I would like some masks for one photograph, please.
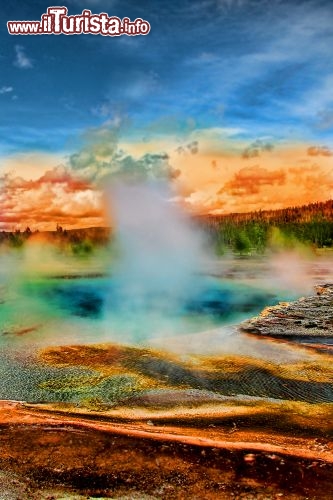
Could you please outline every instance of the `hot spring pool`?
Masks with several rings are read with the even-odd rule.
[[[118,345],[120,350],[134,346],[139,354],[133,365],[126,366],[130,373],[112,374],[110,384],[124,382],[124,393],[121,397],[126,396],[128,380],[132,380],[133,369],[140,384],[146,377],[135,370],[136,366],[152,363],[163,389],[163,370],[179,372],[179,363],[186,363],[190,359],[190,370],[195,370],[195,363],[203,363],[206,356],[231,356],[243,363],[251,357],[254,364],[268,361],[277,366],[312,360],[313,355],[294,346],[278,343],[273,340],[244,334],[235,327],[240,321],[258,314],[265,306],[295,298],[290,294],[259,285],[259,281],[253,284],[201,275],[198,284],[184,300],[174,301],[171,297],[149,293],[138,297],[129,295],[119,285],[118,280],[108,276],[65,276],[22,280],[18,283],[12,282],[2,289],[0,349],[0,398],[42,402],[64,400],[63,392],[45,390],[44,385],[62,377],[75,385],[73,392],[69,394],[70,401],[79,401],[83,398],[80,386],[75,393],[75,388],[82,378],[99,376],[98,370],[85,367],[79,357],[73,366],[52,366],[45,364],[40,356],[43,351],[53,347],[60,353],[67,348],[84,352],[88,344],[99,344]],[[253,379],[236,387],[235,394],[253,394]],[[216,386],[216,392],[223,394],[225,389]],[[194,388],[199,388],[196,374]],[[266,395],[276,394],[272,391],[267,389]],[[269,376],[264,386],[270,387]],[[155,352],[160,353],[155,360]]]
[[[188,296],[176,301],[167,296],[150,293],[143,296],[120,289],[116,279],[107,276],[95,277],[58,277],[27,280],[14,287],[8,287],[1,305],[2,331],[0,342],[5,344],[33,342],[45,344],[83,342],[129,342],[134,344],[149,343],[150,338],[190,334],[236,323],[257,314],[266,306],[275,304],[282,300],[290,300],[296,297],[290,293],[270,290],[257,286],[252,286],[240,282],[209,277],[200,277],[200,281]]]

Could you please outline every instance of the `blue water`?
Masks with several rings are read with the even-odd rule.
[[[82,278],[76,279],[52,278],[27,282],[22,285],[11,315],[11,320],[15,322],[15,318],[21,318],[20,327],[25,326],[23,317],[26,317],[26,325],[37,324],[43,331],[43,337],[48,335],[47,323],[56,322],[66,341],[66,334],[73,337],[73,330],[77,330],[76,338],[82,335],[82,341],[113,341],[146,342],[151,336],[193,333],[234,323],[258,314],[265,306],[273,305],[281,301],[295,298],[290,294],[273,292],[269,290],[229,280],[224,280],[210,277],[200,278],[200,284],[192,289],[188,296],[175,302],[170,296],[147,295],[128,300],[124,290],[120,290],[117,281],[109,277],[93,278]],[[22,313],[17,307],[21,304]],[[2,307],[7,308],[5,303]]]
[[[105,313],[106,309],[113,313],[122,310],[126,310],[126,297],[118,293],[116,286],[109,278],[82,278],[80,279],[50,279],[37,284],[26,284],[24,288],[26,293],[37,298],[41,301],[52,305],[64,315],[96,319],[101,319]],[[174,309],[173,314],[178,315],[198,315],[205,317],[213,318],[222,323],[241,314],[252,315],[260,311],[263,307],[275,304],[280,300],[290,299],[290,296],[273,293],[253,287],[211,278],[207,278],[197,291],[192,291],[191,295],[176,306],[173,304]],[[168,305],[168,296],[164,302],[162,297],[155,296],[145,297],[144,303],[140,302],[137,308],[150,310],[154,308],[170,313]]]

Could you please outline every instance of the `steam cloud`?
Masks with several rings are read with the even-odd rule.
[[[119,248],[119,255],[113,279],[114,287],[111,306],[130,315],[145,316],[157,313],[165,317],[178,311],[186,301],[197,292],[199,284],[198,270],[205,254],[204,241],[201,233],[181,210],[169,201],[171,193],[166,182],[146,181],[135,183],[116,182],[109,187],[108,193],[112,215],[116,228],[116,242]]]

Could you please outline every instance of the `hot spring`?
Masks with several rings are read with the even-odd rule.
[[[171,308],[168,303],[164,304],[163,297],[145,296],[145,304],[127,303],[125,298],[119,295],[117,280],[111,277],[95,278],[82,277],[73,279],[53,278],[23,283],[14,303],[10,301],[2,306],[2,316],[5,321],[7,334],[3,339],[12,338],[10,331],[15,331],[15,322],[17,329],[36,325],[36,331],[25,335],[18,336],[21,340],[37,338],[44,342],[52,342],[55,327],[60,330],[55,336],[55,340],[67,343],[77,340],[92,342],[109,341],[137,343],[148,343],[154,337],[193,333],[234,323],[258,313],[264,307],[286,298],[256,287],[230,281],[228,282],[207,276],[200,278],[200,287],[185,300]]]
[[[116,230],[111,249],[103,262],[97,262],[98,273],[91,273],[91,263],[73,275],[73,268],[61,268],[61,257],[54,252],[47,268],[47,248],[33,249],[22,256],[20,262],[11,263],[15,278],[4,283],[8,291],[1,308],[3,334],[0,339],[2,343],[45,343],[100,342],[105,341],[137,344],[144,343],[149,345],[151,339],[158,337],[168,338],[200,332],[234,323],[256,314],[266,306],[295,297],[292,293],[274,290],[272,286],[260,284],[260,272],[250,284],[241,279],[226,279],[218,276],[221,271],[207,270],[207,261],[214,260],[205,235],[182,210],[169,201],[172,196],[167,184],[154,182],[139,183],[113,183],[108,192],[108,199],[112,200],[110,207],[110,219]],[[46,262],[46,268],[40,273],[40,262]]]

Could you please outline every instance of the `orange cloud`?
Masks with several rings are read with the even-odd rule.
[[[295,145],[283,145],[272,147],[261,147],[259,156],[254,159],[243,155],[244,145],[240,143],[234,143],[225,148],[223,144],[219,153],[216,148],[210,154],[207,147],[201,145],[197,155],[171,158],[172,165],[180,169],[181,175],[176,182],[188,208],[193,212],[216,213],[245,212],[262,209],[278,209],[290,206],[296,206],[318,201],[324,201],[333,197],[333,156],[327,154],[326,149],[320,150],[313,161],[314,157],[308,154],[309,146],[305,144]]]
[[[28,225],[35,229],[55,229],[56,222],[68,228],[92,225],[99,225],[103,224],[101,193],[84,181],[75,178],[63,167],[58,167],[48,171],[37,180],[26,180],[21,177],[6,175],[1,179],[0,196],[0,227],[6,229],[23,228]]]
[[[333,152],[327,147],[323,146],[315,147],[317,146],[312,146],[307,149],[307,154],[310,156],[333,156]]]
[[[202,213],[216,213],[245,212],[262,209],[276,209],[330,199],[333,195],[333,156],[328,148],[310,146],[306,144],[273,146],[268,142],[256,141],[250,144],[226,138],[221,140],[216,130],[211,138],[208,134],[189,136],[180,152],[176,149],[180,142],[134,143],[124,145],[123,154],[104,162],[108,169],[124,169],[131,173],[147,169],[151,173],[156,169],[169,172],[174,189],[174,200],[182,204],[191,212]],[[69,165],[52,168],[48,164],[39,176],[31,175],[29,169],[17,168],[16,174],[6,175],[0,178],[0,228],[8,229],[29,227],[43,229],[54,229],[57,223],[68,228],[104,225],[102,194],[97,185],[91,183],[92,176],[82,174],[82,170]],[[97,150],[93,148],[98,163],[105,152],[100,142]],[[155,154],[159,150],[164,150],[165,154]],[[253,150],[256,156],[253,160]]]
[[[226,192],[234,196],[239,196],[256,194],[260,192],[262,186],[267,186],[277,185],[282,186],[286,180],[286,174],[283,170],[269,171],[266,169],[255,165],[251,167],[246,167],[239,170],[230,181],[226,183],[218,193],[220,194]]]

